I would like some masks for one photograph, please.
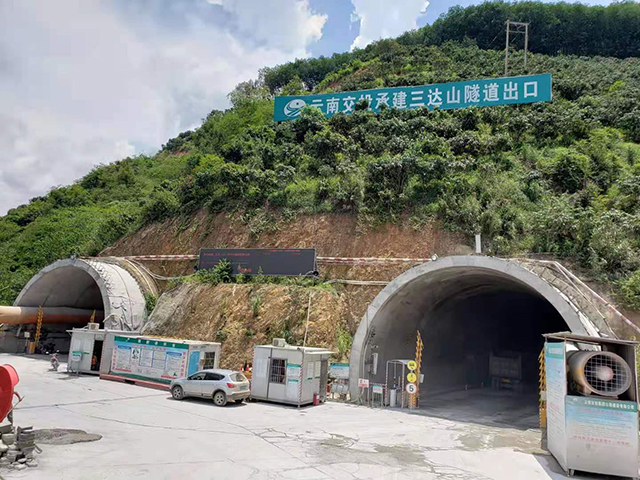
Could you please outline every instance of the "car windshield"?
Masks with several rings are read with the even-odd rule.
[[[246,377],[241,373],[232,373],[234,374],[230,374],[229,377],[232,381],[237,382],[243,382],[247,381]]]

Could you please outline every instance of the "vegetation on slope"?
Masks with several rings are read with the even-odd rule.
[[[272,123],[273,93],[324,92],[451,81],[499,76],[504,66],[501,52],[480,48],[469,41],[431,45],[448,38],[417,42],[420,30],[394,40],[384,40],[355,53],[293,63],[264,71],[259,80],[240,84],[230,96],[232,109],[211,112],[200,128],[171,139],[156,156],[131,158],[96,168],[73,186],[59,188],[0,218],[0,303],[10,303],[33,273],[51,261],[74,254],[92,256],[124,234],[138,229],[142,224],[192,212],[204,206],[214,211],[242,208],[248,210],[277,208],[292,212],[342,212],[395,221],[408,211],[418,220],[440,219],[447,228],[471,234],[482,232],[492,253],[546,252],[575,259],[595,274],[620,283],[621,296],[630,306],[640,305],[640,203],[640,60],[636,59],[530,55],[529,73],[553,73],[554,101],[547,104],[497,107],[444,112],[427,110],[370,112],[360,103],[355,114],[326,119],[316,110],[307,108],[296,122]],[[435,29],[462,17],[460,31],[473,32],[469,25],[476,16],[456,10],[428,29]],[[543,15],[549,6],[527,3],[514,6],[498,3],[481,8],[526,8]],[[522,55],[515,53],[513,74],[522,74]],[[576,10],[575,24],[580,23],[580,12],[596,11],[585,7]],[[604,53],[625,56],[625,50],[611,51],[603,46]],[[635,5],[615,6],[625,12]],[[595,44],[585,52],[597,53]]]
[[[472,39],[479,48],[504,51],[505,23],[507,19],[530,23],[529,51],[549,55],[559,54],[614,57],[623,58],[640,56],[640,3],[632,1],[617,2],[606,6],[587,6],[580,4],[557,3],[552,4],[529,1],[511,3],[500,1],[491,1],[465,8],[455,6],[431,25],[401,35],[394,43],[404,46],[421,45],[425,46],[442,45],[449,41],[461,42]],[[308,88],[313,89],[330,74],[349,67],[354,60],[367,61],[380,56],[382,61],[393,62],[395,58],[393,49],[385,51],[377,43],[362,50],[309,60],[300,60],[274,68],[266,68],[263,72],[264,82],[273,94],[278,92],[297,76]],[[524,35],[518,35],[510,40],[514,47],[523,48]]]

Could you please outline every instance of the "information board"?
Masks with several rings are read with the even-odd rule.
[[[629,401],[621,401],[595,397],[569,396],[566,403],[566,425],[568,438],[567,449],[570,468],[574,467],[591,472],[633,477],[637,476],[637,466],[638,444],[637,426],[638,422],[637,403]]]
[[[565,397],[567,393],[566,366],[566,355],[564,342],[546,342],[545,347],[546,397],[547,407],[547,438],[549,451],[553,454],[563,469],[567,470],[567,457],[565,427]]]
[[[444,110],[464,108],[473,106],[477,107],[552,101],[551,74],[541,74],[513,77],[506,77],[427,85],[387,88],[313,95],[279,96],[274,99],[274,121],[294,120],[300,116],[303,109],[308,106],[317,108],[328,118],[338,113],[349,114],[354,113],[356,103],[362,100],[367,100],[371,111],[378,113],[384,106],[403,110],[423,107]]]
[[[334,378],[345,379],[349,378],[349,363],[330,363],[330,376]]]
[[[188,344],[145,339],[134,337],[125,337],[115,336],[114,341],[114,347],[111,368],[112,373],[134,377],[161,381],[167,383],[173,379],[186,376],[187,368]]]
[[[314,275],[315,269],[316,253],[315,249],[306,249],[200,249],[198,269],[210,269],[216,266],[224,258],[230,262],[233,268],[233,274],[284,276]]]
[[[294,379],[297,381],[299,380],[301,371],[301,365],[297,364],[293,364],[287,363],[286,368],[286,375],[287,379]]]

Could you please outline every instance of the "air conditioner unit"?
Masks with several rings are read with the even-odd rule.
[[[278,347],[286,347],[287,345],[286,340],[282,338],[274,338],[272,344],[273,346]]]
[[[99,330],[100,324],[96,322],[89,322],[87,325],[88,330]]]

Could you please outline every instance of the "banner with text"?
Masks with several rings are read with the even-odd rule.
[[[349,114],[354,112],[356,103],[362,100],[367,100],[371,111],[378,113],[383,106],[400,109],[414,109],[422,107],[445,110],[470,107],[530,103],[552,101],[551,74],[534,75],[477,80],[419,86],[387,88],[316,95],[280,96],[275,98],[274,109],[274,121],[294,120],[298,118],[304,108],[308,106],[319,108],[326,117],[330,117],[337,113]]]

